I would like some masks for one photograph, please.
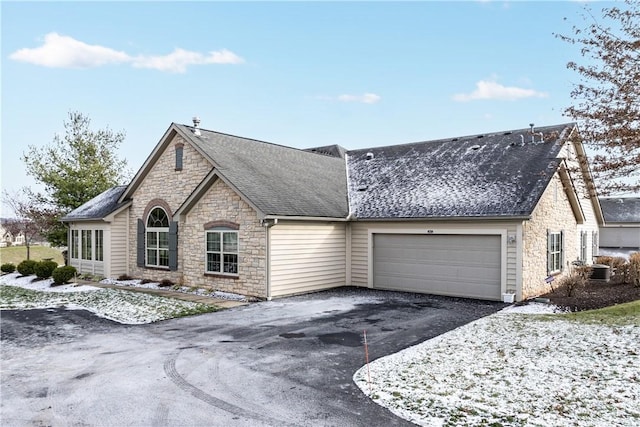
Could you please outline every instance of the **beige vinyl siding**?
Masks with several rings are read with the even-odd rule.
[[[271,296],[275,297],[316,291],[346,285],[346,247],[345,224],[339,223],[285,223],[281,222],[270,229],[270,260]]]
[[[442,230],[453,231],[457,234],[465,234],[465,230],[472,234],[479,234],[485,230],[491,234],[497,230],[508,239],[509,235],[521,240],[518,234],[518,223],[502,221],[498,222],[481,222],[475,223],[458,221],[454,222],[442,221],[384,222],[352,222],[352,244],[351,271],[352,277],[351,284],[355,286],[371,286],[369,274],[370,264],[368,257],[370,245],[369,238],[369,232],[375,233],[380,230],[402,233],[411,230],[412,232],[419,231],[426,233],[430,230],[437,234]],[[517,254],[517,243],[507,244],[503,259],[506,265],[504,270],[505,282],[502,289],[508,292],[515,292],[518,286],[518,276],[519,262]]]
[[[351,280],[351,284],[355,286],[368,286],[368,228],[366,223],[354,222],[356,223],[352,223],[352,240],[351,245],[352,249]]]
[[[114,220],[110,225],[109,239],[105,238],[105,246],[109,244],[110,253],[105,252],[105,260],[108,255],[110,258],[110,266],[109,277],[115,278],[126,273],[127,272],[128,228],[127,219],[128,221],[128,210],[125,211],[115,216]]]
[[[580,254],[581,232],[587,232],[587,242],[586,246],[587,252],[587,256],[586,260],[588,264],[592,264],[594,254],[592,249],[593,245],[593,233],[599,231],[599,226],[593,204],[591,200],[585,179],[582,173],[572,173],[573,185],[584,216],[584,222],[581,224],[577,224],[577,231],[575,237],[578,254]],[[561,154],[565,157],[570,171],[581,170],[575,149],[572,143],[567,143],[564,148]],[[573,191],[573,188],[566,188],[565,191]],[[570,259],[567,261],[572,261],[576,259]]]

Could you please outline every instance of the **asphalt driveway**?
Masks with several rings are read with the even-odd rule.
[[[78,310],[1,311],[2,348],[1,401],[0,424],[15,426],[286,426],[345,426],[410,425],[366,398],[352,382],[353,373],[364,364],[363,330],[366,330],[371,360],[413,345],[501,309],[504,305],[499,303],[402,293],[346,288],[332,291],[253,304],[220,312],[140,326],[120,325]]]

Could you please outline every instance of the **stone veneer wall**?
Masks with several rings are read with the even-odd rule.
[[[179,245],[182,249],[184,254],[182,268],[184,272],[184,284],[188,286],[195,286],[266,298],[266,273],[265,269],[266,231],[261,225],[255,210],[245,202],[228,186],[221,180],[217,180],[208,191],[191,210],[187,215],[186,220],[179,231]],[[239,253],[238,278],[205,274],[205,230],[204,225],[213,221],[223,221],[238,224]]]
[[[175,136],[165,149],[132,196],[133,202],[129,211],[130,217],[129,228],[130,244],[129,255],[130,275],[134,277],[155,280],[169,279],[177,283],[182,283],[183,257],[183,251],[181,233],[181,224],[179,224],[178,235],[178,271],[137,267],[136,252],[137,220],[141,219],[145,222],[144,213],[150,201],[160,199],[167,203],[171,210],[168,214],[172,215],[182,204],[212,168],[211,164],[198,152],[180,136]],[[175,171],[175,148],[177,144],[184,144],[183,150],[183,168]]]
[[[523,299],[534,297],[547,292],[551,290],[551,286],[545,282],[547,275],[547,230],[554,231],[564,231],[564,269],[562,273],[555,276],[555,281],[569,271],[571,262],[576,259],[578,255],[576,241],[577,223],[567,196],[557,172],[542,196],[529,221],[524,221],[523,230],[524,239],[523,244]]]

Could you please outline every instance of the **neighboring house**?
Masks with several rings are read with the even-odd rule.
[[[599,225],[604,223],[577,127],[571,124],[351,151],[335,145],[302,150],[201,129],[172,123],[126,189],[118,186],[62,219],[70,225],[70,240],[78,249],[72,259],[79,265],[84,246],[92,248],[93,268],[100,263],[106,276],[128,275],[153,280],[168,279],[184,285],[207,287],[269,299],[347,285],[497,300],[507,293],[514,293],[519,301],[549,291],[548,281],[567,272],[577,258],[591,264]],[[97,231],[103,230],[102,246],[97,246]],[[96,259],[97,247],[101,248],[102,260]]]
[[[625,252],[640,251],[640,198],[626,197],[622,198],[601,198],[600,202],[605,220],[605,224],[601,225],[600,230],[600,246],[602,254]]]
[[[25,245],[25,237],[23,232],[18,232],[12,231],[12,224],[19,220],[8,218],[2,218],[0,221],[0,247],[14,246],[19,245]]]

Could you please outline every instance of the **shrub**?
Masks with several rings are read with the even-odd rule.
[[[596,259],[596,264],[601,264],[608,265],[611,270],[611,281],[614,283],[625,283],[628,279],[628,267],[627,260],[622,257],[601,256]]]
[[[38,278],[42,279],[46,279],[52,276],[53,271],[57,268],[57,263],[53,261],[48,260],[44,261],[37,262],[34,268],[34,272]]]
[[[17,270],[20,275],[25,276],[33,275],[35,271],[35,265],[38,263],[34,260],[25,260],[21,262],[17,265]]]
[[[140,284],[144,284],[153,283],[153,280],[149,279],[142,279],[140,282]]]
[[[0,266],[0,271],[4,272],[5,273],[13,273],[16,269],[15,265],[11,263],[5,263]]]
[[[640,287],[640,252],[635,252],[630,254],[629,259],[629,280],[635,287]]]
[[[564,289],[567,297],[573,296],[576,290],[580,288],[585,286],[588,282],[591,274],[592,268],[588,266],[580,266],[575,268],[566,276],[562,277],[559,281],[558,285],[560,289]]]
[[[53,270],[52,277],[54,281],[54,285],[60,285],[64,284],[68,282],[76,275],[77,271],[75,267],[71,266],[61,266],[63,267],[58,267]]]
[[[133,279],[132,277],[126,274],[122,274],[116,279],[119,281],[128,281]]]
[[[174,286],[174,284],[171,280],[167,279],[164,279],[160,281],[158,286],[161,287],[170,287]]]

